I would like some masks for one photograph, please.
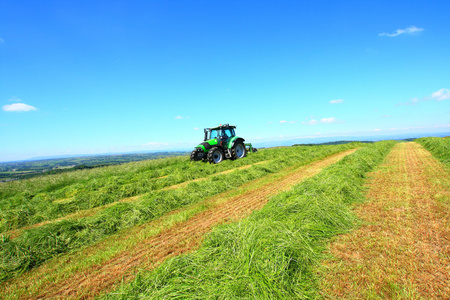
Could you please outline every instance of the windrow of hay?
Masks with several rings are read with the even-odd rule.
[[[57,219],[48,220],[46,221],[17,229],[5,232],[4,235],[6,236],[10,236],[10,238],[14,238],[18,236],[26,230],[53,223],[69,219],[78,219],[87,217],[92,216],[107,208],[120,203],[128,203],[138,201],[142,199],[146,195],[144,194],[125,198],[115,202],[110,203],[106,205],[100,206],[85,210],[81,210],[76,212]],[[176,184],[162,189],[163,190],[172,190],[176,189],[181,188],[191,183],[208,179],[210,177],[204,177],[184,182],[180,184]],[[230,173],[237,170],[244,170],[249,168],[255,165],[260,165],[269,161],[263,161],[259,162],[232,169],[215,174],[209,176],[216,176]],[[163,178],[168,177],[164,176]]]
[[[414,141],[420,144],[426,149],[429,151],[436,157],[445,165],[450,168],[450,138],[447,138],[430,137],[428,138],[423,138],[417,139]]]
[[[196,179],[203,178],[239,167],[253,164],[274,156],[275,151],[269,150],[250,156],[244,160],[228,161],[212,167],[202,163],[192,164],[187,157],[170,158],[151,161],[151,163],[144,162],[134,163],[96,169],[75,171],[57,175],[52,175],[25,180],[11,182],[0,185],[0,233],[60,218],[77,212],[111,204],[125,198],[141,195],[157,190]],[[57,179],[66,178],[61,182]]]

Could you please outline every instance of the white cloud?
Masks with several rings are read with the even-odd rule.
[[[319,121],[322,123],[341,123],[344,121],[339,120],[334,117],[329,117],[331,118],[324,118]]]
[[[22,103],[13,103],[15,104],[5,105],[2,107],[3,111],[18,112],[32,111],[32,110],[36,111],[37,109],[36,107]]]
[[[281,124],[286,123],[288,122],[286,120],[282,120],[278,123],[283,123]]]
[[[433,93],[432,92],[431,98],[440,101],[450,99],[450,90],[448,89],[443,88],[439,90]]]
[[[200,130],[200,128],[196,127],[194,127],[194,130]]]
[[[329,103],[334,104],[340,104],[344,102],[344,99],[337,99],[329,101]]]
[[[415,105],[420,102],[425,102],[433,100],[441,101],[445,100],[450,99],[450,90],[445,88],[444,88],[432,93],[431,96],[424,97],[420,99],[416,97],[411,99],[410,101],[402,103],[398,103],[396,106],[406,105],[407,106]]]
[[[374,129],[373,131],[377,132],[382,130],[380,129]]]
[[[179,116],[177,116],[173,119],[183,119],[183,117],[178,115]]]
[[[307,121],[302,122],[302,124],[307,125],[315,125],[319,124],[320,123],[318,122],[327,124],[336,123],[343,123],[345,122],[334,117],[329,117],[331,118],[323,118],[319,121],[315,119],[311,119]]]
[[[308,121],[302,122],[302,124],[309,125],[314,125],[318,124],[318,121],[314,119],[312,119]]]
[[[268,121],[267,124],[272,124],[274,122],[272,121]]]
[[[384,32],[377,35],[379,36],[395,37],[404,34],[411,35],[424,31],[424,29],[423,28],[419,28],[415,26],[410,26],[404,29],[398,29],[393,33],[386,33]]]

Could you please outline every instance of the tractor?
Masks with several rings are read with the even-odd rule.
[[[257,149],[252,147],[251,143],[244,143],[244,139],[235,135],[235,130],[236,126],[226,124],[204,129],[204,142],[200,143],[191,153],[190,157],[191,161],[201,161],[216,164],[220,163],[225,159],[229,159],[233,160],[242,158],[246,156],[247,152],[257,152]]]

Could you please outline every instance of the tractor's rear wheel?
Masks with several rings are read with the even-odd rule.
[[[224,158],[224,154],[221,148],[217,147],[212,147],[208,152],[207,158],[210,163],[218,164],[218,163],[222,162]]]
[[[242,158],[246,156],[246,151],[247,153],[245,146],[242,142],[238,141],[240,142],[236,142],[234,146],[233,146],[231,150],[232,150],[232,157],[233,159],[237,159]]]

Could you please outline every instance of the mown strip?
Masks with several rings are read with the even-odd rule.
[[[446,138],[431,137],[427,138],[419,138],[414,141],[420,144],[426,149],[429,151],[437,158],[448,167],[450,167],[450,138],[448,137]]]
[[[351,211],[351,204],[365,199],[363,193],[365,175],[381,162],[396,142],[388,141],[369,145],[346,157],[336,164],[329,167],[316,176],[301,183],[288,192],[277,195],[261,210],[255,212],[246,219],[236,223],[217,227],[206,239],[202,247],[196,252],[170,259],[153,272],[142,272],[132,283],[124,285],[119,289],[103,297],[107,299],[200,299],[206,298],[217,299],[274,299],[313,298],[319,296],[313,270],[323,256],[322,251],[327,240],[334,235],[348,231],[354,223],[355,218]]]
[[[448,299],[450,292],[450,205],[450,173],[426,150],[416,143],[401,143],[396,146],[386,159],[385,163],[375,172],[370,177],[367,194],[368,201],[356,207],[356,213],[363,222],[357,230],[339,237],[328,247],[332,257],[324,262],[324,267],[320,269],[321,284],[323,295],[329,299]]]
[[[299,147],[281,148],[275,151],[279,156],[266,164],[254,166],[246,170],[242,170],[210,178],[204,181],[192,183],[180,189],[167,191],[160,191],[147,194],[141,201],[134,203],[121,203],[108,208],[94,216],[76,220],[65,220],[25,231],[22,235],[13,240],[3,236],[0,245],[0,281],[14,277],[41,264],[51,258],[62,253],[66,253],[94,243],[122,229],[153,220],[171,211],[213,196],[225,191],[235,189],[243,184],[294,165],[300,166],[347,149],[353,148],[361,144],[346,144],[348,145],[309,147]]]

